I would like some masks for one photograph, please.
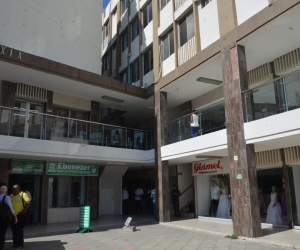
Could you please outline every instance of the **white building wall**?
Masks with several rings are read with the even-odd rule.
[[[143,32],[142,37],[142,45],[140,47],[140,51],[143,52],[147,47],[153,43],[153,21],[151,21],[142,32]]]
[[[154,81],[154,77],[153,70],[151,70],[151,71],[147,73],[147,74],[143,76],[143,81],[144,87],[147,87],[151,85]]]
[[[130,61],[133,62],[139,55],[139,36],[137,36],[131,43],[131,56]],[[131,40],[131,37],[130,38]]]
[[[203,8],[202,8],[200,3],[198,7],[199,13],[199,17],[201,45],[201,49],[203,49],[207,47],[211,44],[219,39],[220,37],[219,23],[218,12],[217,0],[212,0],[208,5]]]
[[[112,35],[111,33],[112,37],[111,35],[112,38],[116,35],[117,31],[117,12],[115,12],[113,16],[112,14]]]
[[[102,1],[94,0],[90,0],[88,5],[85,1],[77,0],[50,0],[38,0],[40,1],[28,0],[24,1],[18,0],[10,0],[8,1],[0,1],[0,44],[20,50],[29,53],[85,70],[100,74],[101,70],[102,22]]]
[[[175,53],[172,54],[172,55],[167,58],[167,59],[163,61],[163,76],[167,75],[169,73],[173,70],[175,69]]]
[[[160,35],[170,27],[173,23],[173,18],[172,5],[172,1],[171,1],[161,10],[160,15],[160,27],[158,29],[158,35]]]
[[[121,26],[120,24],[119,34],[123,32],[122,31],[128,26],[129,19],[128,18],[128,7],[122,15],[121,18]]]
[[[135,17],[137,13],[139,8],[138,7],[138,1],[140,0],[131,0],[130,3],[130,11],[129,22]]]
[[[239,25],[244,22],[257,13],[269,5],[269,0],[235,0],[236,5],[237,17],[238,25]]]

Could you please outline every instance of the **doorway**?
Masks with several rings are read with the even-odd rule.
[[[11,119],[11,136],[30,138],[35,139],[42,139],[42,126],[43,116],[40,114],[43,113],[43,105],[25,101],[16,100],[15,103],[14,108],[19,109],[13,111]]]
[[[8,183],[9,191],[10,192],[13,185],[19,185],[21,189],[26,188],[30,193],[32,197],[31,204],[28,210],[30,215],[30,221],[28,221],[32,224],[38,224],[40,223],[41,211],[42,179],[42,175],[34,175],[14,174],[10,174]]]

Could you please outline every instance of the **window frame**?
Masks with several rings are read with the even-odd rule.
[[[128,0],[122,0],[121,3],[121,15],[123,15],[126,11],[128,8]],[[123,5],[124,2],[124,7]]]
[[[168,52],[168,56],[166,57],[165,58],[165,53],[164,46],[162,46],[161,57],[162,61],[164,61],[168,58],[173,54],[174,54],[175,50],[174,45],[174,31],[172,27],[171,29],[166,32],[161,38],[160,36],[161,45],[163,45],[163,43],[167,38],[168,42],[168,48],[169,48]],[[172,44],[170,40],[171,34],[173,38],[172,42]],[[164,41],[163,38],[166,37],[166,38]],[[171,43],[172,45],[171,47]]]
[[[191,14],[193,15],[193,19],[192,19],[194,23],[194,19],[195,17],[193,11],[193,9],[191,9],[186,15],[177,22],[178,36],[178,42],[179,48],[180,48],[188,42],[193,38],[195,37],[195,28],[193,23],[193,35],[190,39],[188,36],[190,28],[189,27],[188,22],[188,18]],[[183,21],[185,21],[186,25],[186,42],[182,44],[181,43],[181,37],[180,26],[181,28],[180,23]]]
[[[153,16],[152,1],[146,5],[142,11],[143,21],[143,28],[146,28],[151,21],[153,20]],[[145,23],[145,12],[147,15],[146,25]],[[150,12],[151,14],[151,19],[150,16]],[[151,13],[150,11],[151,9]]]
[[[130,26],[131,28],[131,41],[134,41],[139,35],[139,24],[138,20],[139,21],[138,17],[135,17]],[[134,24],[136,24],[136,34],[134,34]],[[135,35],[137,36],[134,36]]]
[[[122,54],[128,47],[128,30],[127,29],[122,33],[121,38],[121,46]],[[124,37],[126,34],[126,47],[123,46],[125,46],[123,41],[125,41]]]
[[[131,83],[136,82],[140,80],[139,67],[139,56],[135,61],[130,64],[130,75]],[[135,68],[137,73],[136,74],[136,79],[133,79],[134,72],[133,74],[133,72],[135,66],[137,68]]]
[[[153,46],[149,46],[151,47],[147,48],[143,54],[143,75],[145,75],[151,71],[152,69],[153,71]],[[149,62],[148,59],[149,61],[148,56],[150,55],[146,54],[150,52],[151,50],[151,57]],[[150,67],[147,67],[146,69],[146,65],[148,66],[150,63]],[[145,56],[147,55],[147,61],[145,57]],[[144,62],[148,61],[148,63],[147,64]]]

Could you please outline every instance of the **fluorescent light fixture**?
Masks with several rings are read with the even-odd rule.
[[[216,85],[220,85],[224,82],[217,80],[203,77],[199,77],[198,79],[197,77],[197,81],[210,84]]]
[[[207,158],[214,159],[218,159],[225,158],[223,156],[219,156],[205,155],[199,155],[195,157],[198,158]]]
[[[102,100],[103,99],[110,101],[119,103],[123,103],[125,101],[123,100],[108,96],[102,96]]]

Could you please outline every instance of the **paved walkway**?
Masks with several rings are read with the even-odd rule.
[[[131,249],[141,250],[145,249],[162,250],[166,249],[179,250],[179,249],[190,250],[200,249],[205,250],[230,250],[286,250],[287,248],[273,246],[246,240],[231,240],[218,235],[206,232],[200,232],[187,230],[156,224],[138,226],[138,232],[126,232],[118,226],[118,228],[110,229],[112,227],[103,228],[87,234],[64,234],[48,236],[34,237],[27,236],[25,242],[25,248],[32,250],[107,250],[111,250]],[[12,244],[10,240],[5,246],[9,246]]]

